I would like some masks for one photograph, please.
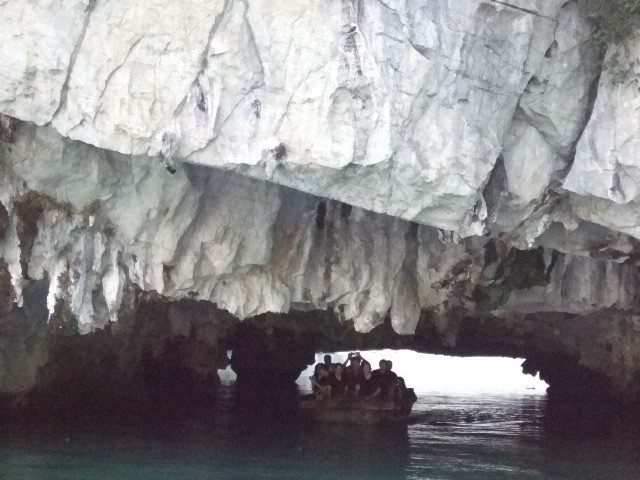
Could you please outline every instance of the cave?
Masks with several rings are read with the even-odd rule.
[[[628,238],[598,246],[598,256],[576,255],[560,247],[567,234],[559,224],[551,224],[553,244],[522,250],[503,237],[462,237],[428,226],[383,215],[234,174],[185,165],[177,175],[185,197],[175,203],[170,196],[155,197],[167,218],[176,218],[181,208],[195,209],[195,221],[185,223],[177,237],[173,225],[143,218],[134,248],[123,244],[121,229],[131,227],[132,205],[123,192],[104,204],[90,196],[80,210],[70,202],[62,202],[56,190],[40,193],[18,184],[14,201],[5,203],[0,211],[3,259],[0,265],[0,387],[5,421],[36,425],[46,418],[69,422],[115,418],[181,415],[186,410],[215,411],[220,382],[216,371],[229,365],[237,375],[236,386],[245,411],[260,410],[266,394],[287,411],[297,400],[295,380],[320,351],[399,349],[463,357],[486,356],[523,358],[522,371],[548,382],[548,396],[562,401],[630,408],[640,404],[640,371],[637,361],[637,286],[640,275],[632,254],[623,254],[636,243]],[[104,180],[110,189],[130,164],[124,158],[111,158]],[[575,231],[586,244],[607,238],[602,229],[587,223]],[[15,133],[28,147],[41,132],[29,125],[17,123]],[[152,170],[148,192],[156,192],[156,181],[174,183],[160,170]],[[163,248],[147,240],[151,232],[174,248],[167,257]],[[74,142],[78,155],[99,153]]]
[[[399,349],[463,357],[486,356],[523,358],[522,371],[548,382],[548,398],[588,405],[607,405],[626,410],[640,404],[640,371],[635,360],[638,346],[636,317],[638,270],[631,261],[619,262],[614,251],[601,251],[601,258],[579,256],[542,246],[522,251],[501,238],[455,238],[433,228],[352,208],[346,216],[344,204],[279,187],[271,206],[268,202],[270,186],[249,203],[235,195],[246,182],[255,189],[264,184],[238,176],[185,167],[181,174],[185,184],[202,189],[198,223],[188,226],[175,245],[184,252],[168,261],[146,241],[134,250],[124,249],[108,210],[94,202],[80,211],[45,194],[27,190],[1,209],[5,258],[0,265],[0,340],[2,408],[4,421],[17,425],[39,425],[45,420],[68,422],[107,422],[132,416],[142,423],[149,418],[180,416],[187,411],[215,411],[220,384],[217,371],[229,365],[237,375],[236,387],[244,412],[261,411],[266,396],[288,413],[297,401],[296,379],[320,351]],[[222,237],[207,245],[215,250],[229,242],[237,249],[233,257],[211,258],[203,246],[210,235]],[[252,214],[262,219],[266,208],[271,211],[271,225],[256,223],[257,233],[245,229]],[[255,266],[256,255],[271,256],[267,265]],[[223,262],[228,273],[212,274],[217,267],[213,262]],[[269,248],[254,244],[256,234]],[[319,204],[322,208],[322,229],[318,226]],[[209,229],[204,237],[200,221]],[[281,281],[288,278],[290,291]]]
[[[589,335],[582,337],[586,328],[597,329],[602,317],[582,318],[578,327],[569,315],[522,316],[515,325],[496,318],[465,315],[459,311],[447,320],[450,326],[444,333],[433,316],[424,311],[413,335],[396,334],[389,319],[365,334],[356,331],[350,323],[341,321],[337,313],[326,310],[292,311],[286,314],[266,313],[242,320],[210,302],[192,299],[172,301],[130,285],[125,291],[118,321],[87,333],[79,330],[76,318],[62,299],[57,302],[51,315],[47,309],[47,281],[32,281],[23,292],[23,306],[6,309],[0,319],[5,389],[0,401],[3,425],[18,428],[37,428],[49,424],[104,426],[115,423],[160,423],[197,414],[210,415],[218,409],[220,382],[218,371],[229,366],[235,374],[234,391],[235,406],[244,417],[292,418],[300,394],[295,381],[308,366],[314,364],[316,352],[392,349],[464,357],[501,357],[524,358],[522,373],[538,376],[549,384],[548,395],[551,399],[602,408],[637,406],[636,385],[632,383],[623,391],[606,374],[580,365],[580,348],[593,349]],[[597,356],[612,355],[611,344],[602,344]],[[573,349],[559,340],[571,336]],[[619,316],[620,328],[626,328],[623,315]]]

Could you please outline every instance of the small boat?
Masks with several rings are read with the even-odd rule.
[[[382,402],[378,401],[370,402],[359,401],[354,399],[321,401],[314,399],[306,399],[300,402],[300,410],[305,417],[315,421],[330,423],[345,423],[366,424],[389,423],[399,423],[408,421],[414,401],[401,403],[395,402]]]

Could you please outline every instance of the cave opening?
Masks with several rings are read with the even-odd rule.
[[[442,404],[455,403],[515,402],[525,398],[539,405],[546,404],[548,384],[540,379],[539,374],[531,375],[523,370],[524,359],[505,357],[460,356],[423,353],[408,349],[360,350],[359,355],[376,369],[382,361],[392,362],[393,370],[417,396],[411,417],[416,418],[426,414],[430,415]],[[266,374],[267,381],[263,383],[259,380],[265,378],[265,370],[260,370],[257,381],[253,376],[247,378],[247,372],[239,369],[239,375],[233,370],[234,361],[217,371],[221,384],[220,397],[231,399],[237,419],[269,424],[286,424],[293,418],[308,418],[309,401],[314,405],[312,409],[331,409],[342,402],[350,403],[353,393],[346,393],[330,400],[319,399],[312,383],[316,366],[323,365],[329,355],[334,368],[339,364],[348,364],[349,351],[316,351],[306,368],[300,372],[294,382],[291,376],[279,376],[279,380]],[[231,360],[235,355],[231,349],[227,354]],[[269,370],[277,371],[281,370],[270,365]],[[328,417],[343,415],[331,412]]]
[[[534,376],[522,372],[523,359],[503,357],[463,357],[422,353],[406,350],[370,350],[361,352],[363,357],[374,364],[383,359],[392,360],[395,373],[404,378],[408,386],[415,389],[418,394],[427,395],[469,394],[474,395],[509,394],[521,393],[526,394],[545,395],[549,384],[540,379],[538,374]],[[319,352],[315,354],[315,362],[302,371],[296,380],[296,384],[301,393],[307,393],[312,390],[309,377],[313,375],[314,365],[322,362],[325,355],[331,355],[334,363],[343,363],[347,358],[349,351]],[[233,387],[237,377],[230,365],[218,370],[222,386]],[[231,357],[232,351],[228,351],[227,355]]]
[[[327,351],[333,356],[333,362],[345,362],[349,349],[358,350],[375,368],[381,358],[393,361],[393,370],[427,403],[442,394],[473,393],[479,398],[507,392],[545,395],[547,385],[534,375],[538,375],[549,384],[548,397],[585,399],[584,391],[596,399],[594,385],[610,396],[609,385],[573,357],[562,353],[562,346],[549,341],[543,344],[532,336],[513,337],[513,331],[494,320],[469,317],[449,324],[457,327],[457,336],[443,335],[427,315],[412,336],[395,333],[388,319],[367,333],[357,332],[351,323],[339,321],[335,311],[292,311],[286,314],[262,314],[242,321],[210,302],[186,299],[171,303],[161,297],[133,291],[128,304],[131,311],[122,311],[119,321],[81,335],[75,320],[63,303],[57,304],[53,315],[47,316],[46,289],[35,284],[24,290],[25,306],[5,317],[5,324],[18,332],[5,348],[25,355],[4,356],[11,360],[5,374],[17,387],[0,395],[0,422],[37,427],[46,422],[61,423],[130,424],[167,423],[164,419],[193,417],[193,413],[212,419],[222,403],[232,398],[248,417],[266,417],[288,413],[309,389],[308,378],[313,367]],[[536,334],[541,338],[553,340],[544,329]],[[25,360],[39,358],[39,363]]]
[[[522,373],[522,359],[502,357],[462,357],[421,353],[409,350],[372,350],[361,352],[362,356],[374,365],[381,359],[392,360],[393,370],[405,380],[406,384],[420,394],[430,395],[439,394],[459,394],[532,393],[544,395],[548,386],[538,375],[533,376]],[[309,366],[298,378],[297,383],[303,392],[310,389],[309,376],[313,374],[313,367]],[[349,352],[326,352],[332,356],[334,362],[344,362]],[[321,362],[325,353],[316,353],[316,363]]]

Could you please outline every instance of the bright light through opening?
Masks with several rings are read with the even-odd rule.
[[[521,369],[522,359],[494,357],[454,357],[418,353],[406,350],[382,350],[378,351],[362,351],[362,356],[376,368],[380,358],[393,361],[393,370],[400,376],[404,378],[407,386],[420,393],[473,393],[511,393],[525,392],[542,394],[546,392],[547,384],[538,378],[523,374]],[[313,374],[313,366],[311,366],[298,378],[298,383],[303,390],[310,389],[309,376]],[[334,363],[343,362],[347,357],[348,352],[331,353]],[[316,355],[316,363],[322,362],[324,354],[320,353]]]
[[[406,350],[380,350],[378,351],[362,351],[362,356],[376,368],[380,359],[387,359],[393,361],[393,370],[404,379],[408,387],[414,388],[417,393],[521,393],[542,394],[546,392],[547,384],[538,378],[523,374],[521,367],[522,359],[491,357],[454,357],[418,353]],[[309,376],[313,374],[313,364],[299,376],[297,383],[304,390],[310,390]],[[219,372],[223,384],[229,384],[235,380],[235,374],[228,368]],[[334,363],[345,361],[348,352],[331,353]],[[317,353],[316,363],[322,362],[324,353]]]

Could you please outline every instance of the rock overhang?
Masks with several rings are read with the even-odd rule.
[[[0,96],[3,113],[40,124],[50,124],[64,136],[115,152],[173,159],[226,168],[367,209],[467,235],[482,233],[486,207],[481,193],[499,156],[518,148],[535,162],[541,148],[549,148],[554,166],[531,188],[514,185],[514,192],[537,198],[545,181],[563,166],[562,154],[574,143],[589,108],[583,98],[598,72],[594,52],[589,46],[590,26],[577,6],[559,1],[501,2],[482,0],[454,4],[441,0],[427,9],[417,1],[315,3],[220,1],[163,2],[136,2],[135,8],[123,1],[72,2],[52,17],[47,6],[34,7],[18,1],[0,11],[7,22],[24,10],[39,19],[33,36],[11,36],[13,52],[29,65],[41,57],[40,31],[55,29],[65,17],[72,26],[60,37],[35,77],[8,65]],[[536,138],[510,134],[516,120],[541,133]],[[47,103],[27,91],[51,90]],[[59,77],[45,75],[55,70]]]

